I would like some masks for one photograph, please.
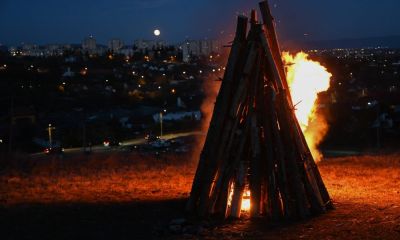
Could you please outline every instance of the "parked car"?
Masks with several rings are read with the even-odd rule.
[[[122,143],[121,142],[116,140],[117,139],[106,139],[103,143],[104,146],[107,147],[117,147],[122,145]]]
[[[50,154],[48,155],[55,154],[63,154],[65,150],[63,149],[65,148],[59,147],[50,147],[52,148],[48,147],[50,148],[45,148],[44,151],[45,154]]]

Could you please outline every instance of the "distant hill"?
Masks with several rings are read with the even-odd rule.
[[[358,38],[352,39],[323,40],[319,41],[285,41],[282,45],[283,49],[293,50],[297,50],[302,49],[306,50],[315,49],[322,49],[345,48],[360,48],[377,47],[400,48],[400,36],[386,36],[384,37]]]

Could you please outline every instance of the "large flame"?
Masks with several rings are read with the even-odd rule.
[[[327,130],[327,124],[324,116],[316,112],[317,107],[316,100],[317,102],[318,93],[328,90],[332,74],[327,71],[327,69],[318,62],[310,60],[305,52],[300,52],[295,55],[292,55],[287,52],[283,52],[283,59],[287,67],[287,78],[293,102],[295,105],[297,118],[305,135],[306,139],[314,158],[317,161],[321,160],[322,155],[317,148],[317,145],[322,141],[326,134]]]

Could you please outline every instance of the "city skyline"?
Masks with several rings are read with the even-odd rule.
[[[111,1],[82,2],[61,0],[56,3],[46,0],[35,2],[21,0],[7,1],[0,2],[0,27],[5,34],[0,36],[0,43],[7,45],[17,45],[23,42],[38,44],[65,43],[81,43],[82,39],[90,35],[95,36],[99,44],[106,44],[110,39],[117,38],[123,40],[126,44],[130,44],[136,39],[156,39],[153,33],[155,29],[161,29],[161,34],[158,38],[173,43],[181,42],[185,39],[194,39],[215,38],[229,40],[234,29],[234,22],[237,14],[247,13],[258,0],[244,1],[237,0],[216,2],[209,0],[204,1],[154,0],[147,1],[139,0],[131,1],[123,0]],[[400,4],[398,1],[388,0],[377,2],[350,3],[343,0],[333,2],[322,2],[314,0],[300,1],[284,1],[274,0],[270,2],[278,27],[279,34],[283,41],[292,40],[330,40],[348,38],[355,38],[400,35],[400,23],[395,21]]]

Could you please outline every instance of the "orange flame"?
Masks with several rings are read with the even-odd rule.
[[[308,53],[300,52],[295,55],[292,55],[287,52],[283,52],[283,59],[287,67],[287,78],[293,102],[296,106],[296,115],[303,131],[313,156],[316,161],[321,161],[322,155],[317,148],[317,146],[324,138],[328,129],[327,123],[323,115],[316,113],[317,106],[316,101],[317,101],[318,93],[328,90],[330,86],[330,81],[332,74],[323,66],[319,62],[313,61],[308,58]]]
[[[251,206],[251,193],[249,189],[245,188],[245,189],[243,192],[241,204],[241,211],[244,212],[250,212]],[[228,197],[228,204],[227,202],[228,207],[231,207],[232,200],[234,192],[234,183],[231,183],[230,189]]]
[[[241,207],[241,211],[248,212],[250,211],[250,190],[247,190],[243,193]]]

